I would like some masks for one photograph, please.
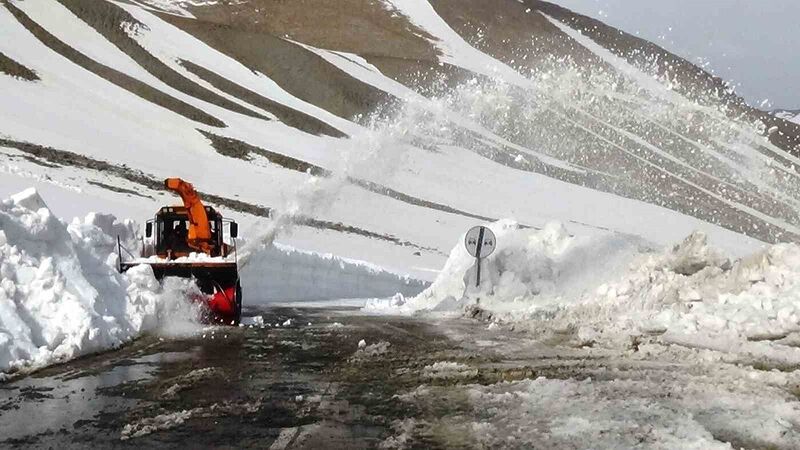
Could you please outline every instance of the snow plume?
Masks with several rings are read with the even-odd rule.
[[[246,267],[252,255],[269,248],[278,236],[290,234],[294,226],[309,218],[315,218],[324,215],[337,200],[342,190],[346,187],[352,185],[354,180],[389,180],[402,166],[405,153],[411,140],[409,128],[417,126],[418,122],[410,118],[404,118],[400,120],[383,120],[377,112],[367,120],[370,125],[357,134],[347,139],[332,141],[325,151],[340,156],[333,167],[328,168],[324,174],[311,174],[304,184],[297,188],[292,195],[284,200],[283,207],[276,209],[269,221],[263,225],[264,231],[247,240],[242,250],[241,264]]]
[[[547,58],[520,76],[510,76],[505,72],[466,80],[453,87],[440,86],[430,98],[397,89],[391,92],[404,100],[392,109],[383,123],[389,125],[370,129],[374,133],[403,134],[403,143],[422,150],[448,154],[466,149],[509,167],[543,174],[577,184],[666,207],[769,242],[790,241],[800,234],[798,224],[800,207],[800,179],[792,168],[800,160],[769,142],[764,124],[741,113],[735,114],[721,93],[696,93],[693,99],[680,94],[676,80],[653,69],[634,67],[624,60],[604,53],[605,63],[578,63],[568,58]],[[382,155],[400,149],[390,138]]]
[[[273,245],[276,238],[280,235],[290,234],[293,227],[304,219],[323,212],[328,208],[343,184],[341,177],[327,178],[320,176],[310,176],[303,185],[299,186],[291,197],[285,200],[282,208],[272,211],[270,220],[262,222],[253,227],[254,230],[261,229],[265,231],[256,231],[254,235],[243,241],[243,246],[241,250],[240,264],[243,268],[249,265],[254,257],[260,252],[266,251]]]
[[[790,167],[775,163],[775,156],[797,163],[796,158],[772,145],[763,135],[764,123],[731,118],[726,106],[710,95],[701,102],[693,101],[675,93],[668,80],[657,81],[632,68],[626,76],[594,67],[590,72],[570,61],[550,60],[529,75],[529,83],[522,87],[498,78],[469,80],[440,98],[443,108],[469,117],[475,129],[501,137],[515,144],[498,148],[495,159],[502,162],[503,153],[519,154],[522,158],[541,161],[552,165],[554,160],[572,164],[577,167],[614,175],[613,183],[597,182],[600,189],[611,189],[652,203],[665,204],[666,183],[639,182],[648,171],[656,171],[665,180],[682,180],[695,185],[709,196],[738,209],[758,209],[765,215],[789,219],[768,220],[790,230],[797,230],[790,225],[800,203],[800,181]],[[734,194],[738,189],[759,192],[774,199],[774,204],[758,207]],[[467,135],[461,135],[456,144],[478,150],[485,142],[470,142]],[[697,203],[690,203],[686,207],[697,208]],[[724,187],[716,189],[710,181]],[[690,215],[697,212],[684,208]]]
[[[30,189],[0,203],[0,365],[0,374],[34,369],[89,353],[120,346],[147,331],[156,329],[162,316],[170,314],[172,307],[192,286],[180,284],[160,286],[149,266],[134,267],[124,276],[114,269],[117,259],[115,248],[116,238],[107,233],[118,233],[131,247],[135,246],[134,225],[130,222],[118,222],[111,216],[91,214],[83,221],[77,220],[67,225],[54,216],[36,190]]]

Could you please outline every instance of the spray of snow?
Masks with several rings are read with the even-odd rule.
[[[197,288],[186,282],[158,283],[148,265],[135,267],[124,276],[113,269],[117,262],[116,239],[117,234],[131,248],[137,248],[133,222],[121,222],[108,215],[90,214],[83,220],[76,220],[68,225],[56,218],[35,190],[29,189],[0,203],[0,354],[0,373],[33,369],[89,353],[117,347],[148,331],[158,329],[162,317],[170,317],[183,301],[188,291]]]
[[[357,133],[351,138],[326,144],[325,152],[338,155],[328,173],[311,176],[287,198],[283,202],[283,206],[274,211],[270,220],[257,228],[265,231],[254,233],[242,250],[242,266],[249,264],[250,256],[270,246],[277,236],[290,234],[295,225],[309,218],[324,215],[340,197],[344,188],[352,185],[352,179],[389,179],[403,166],[402,162],[409,143],[409,132],[415,121],[411,118],[402,122],[381,120],[377,113],[368,119],[371,125]]]

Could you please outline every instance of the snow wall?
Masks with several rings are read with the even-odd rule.
[[[84,219],[67,224],[56,218],[36,191],[29,189],[0,203],[0,360],[0,378],[17,371],[30,370],[90,353],[120,346],[144,332],[158,328],[162,316],[169,314],[173,307],[182,308],[185,303],[176,301],[186,296],[192,287],[188,282],[176,281],[160,286],[149,266],[136,267],[123,276],[116,271],[116,235],[120,236],[133,249],[136,245],[135,225],[129,221],[121,222],[108,215],[90,214]]]
[[[390,297],[398,293],[402,295],[417,295],[427,287],[429,283],[387,271],[379,267],[360,261],[345,259],[329,254],[322,254],[300,250],[274,243],[259,248],[250,252],[240,270],[244,301],[245,305],[276,302],[323,301],[342,299]]]

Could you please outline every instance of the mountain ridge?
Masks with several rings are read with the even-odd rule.
[[[664,243],[695,227],[706,227],[727,243],[744,234],[768,242],[798,239],[796,152],[786,148],[794,138],[792,125],[773,116],[770,123],[726,94],[694,98],[663,74],[649,72],[643,59],[626,51],[602,46],[612,31],[545,2],[354,1],[334,7],[324,2],[172,2],[184,9],[165,13],[139,2],[68,0],[27,1],[3,0],[0,7],[4,41],[20,43],[15,47],[0,44],[2,72],[35,74],[39,81],[0,74],[8,108],[0,108],[3,140],[1,159],[16,186],[47,176],[52,186],[70,185],[121,212],[119,201],[130,202],[130,214],[144,214],[150,207],[146,197],[135,199],[123,193],[142,189],[113,174],[91,173],[91,183],[76,180],[73,166],[42,169],[52,162],[18,150],[24,143],[57,149],[158,176],[182,175],[212,195],[282,211],[302,211],[289,239],[313,249],[363,256],[348,243],[377,236],[393,237],[366,258],[411,272],[417,265],[436,267],[454,234],[477,221],[510,216],[537,228],[553,218],[572,224],[577,232],[624,231]],[[626,223],[614,213],[650,210],[641,222]],[[653,219],[659,215],[681,225],[667,231]],[[261,219],[240,209],[231,211],[254,225]],[[337,232],[355,228],[366,232],[343,239]],[[163,199],[163,192],[145,190],[147,198]],[[609,205],[610,212],[594,209],[591,203]],[[353,20],[347,31],[338,29],[346,18]],[[304,227],[310,223],[341,224],[328,227]],[[401,248],[411,242],[422,254]],[[83,117],[67,112],[78,107]]]

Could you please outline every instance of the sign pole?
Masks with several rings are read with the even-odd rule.
[[[477,270],[477,274],[476,287],[480,287],[481,269],[481,254],[484,236],[485,228],[481,227],[479,233],[477,244],[476,258]]]
[[[496,247],[496,237],[490,228],[479,225],[471,228],[465,235],[464,242],[467,252],[472,256],[476,258],[476,287],[479,288],[481,283],[481,261],[493,253]],[[465,280],[467,284],[469,283]]]

